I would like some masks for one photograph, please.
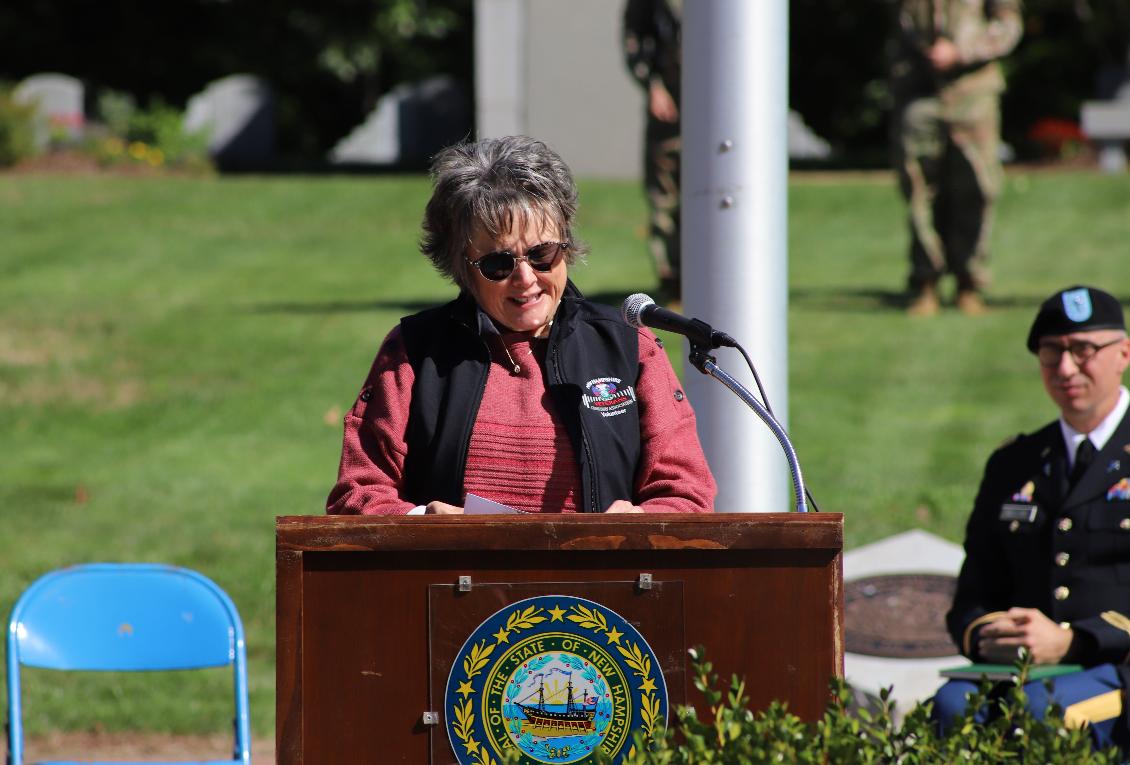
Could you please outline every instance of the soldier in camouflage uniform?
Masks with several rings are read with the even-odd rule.
[[[908,201],[911,235],[909,288],[911,297],[908,313],[929,316],[939,309],[937,282],[946,271],[953,274],[957,283],[956,305],[967,315],[985,311],[980,292],[985,282],[985,267],[993,204],[1002,184],[1002,172],[998,155],[1000,126],[999,96],[1005,85],[998,59],[1010,52],[1020,40],[1022,29],[1019,0],[899,0],[898,30],[891,82],[895,105],[893,139],[900,188]]]
[[[680,299],[680,177],[681,142],[679,116],[679,95],[681,72],[681,22],[682,0],[628,0],[624,12],[623,45],[629,71],[646,91],[648,102],[645,143],[645,185],[650,207],[649,244],[660,282],[661,300],[670,301]]]

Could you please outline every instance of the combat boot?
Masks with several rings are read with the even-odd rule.
[[[914,292],[906,309],[907,316],[924,317],[933,316],[938,313],[940,306],[936,285],[932,283],[925,283]]]
[[[982,297],[976,290],[970,289],[963,289],[958,291],[955,300],[956,308],[963,314],[967,316],[979,316],[987,313],[987,308]]]

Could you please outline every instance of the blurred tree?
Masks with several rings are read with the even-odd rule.
[[[285,26],[307,53],[300,61],[292,61],[287,76],[297,82],[308,79],[319,84],[317,96],[331,100],[340,116],[319,133],[318,148],[323,149],[349,131],[376,105],[378,98],[398,83],[414,81],[433,74],[448,73],[465,84],[469,97],[472,87],[471,0],[297,0],[283,0],[282,5],[266,0],[243,0],[273,7],[284,19]],[[277,48],[269,43],[263,52],[266,57],[278,56]],[[296,103],[291,106],[309,120],[313,116]],[[308,152],[314,148],[311,140],[300,147]]]
[[[885,165],[890,101],[887,81],[888,37],[893,26],[895,0],[790,0],[790,103],[820,135],[831,140],[848,164]],[[1008,88],[1003,98],[1004,137],[1024,158],[1037,154],[1040,148],[1027,138],[1031,126],[1044,119],[1078,121],[1081,102],[1097,96],[1110,97],[1108,81],[1122,82],[1130,53],[1130,5],[1129,0],[1024,0],[1025,36],[1015,52],[1005,60]]]
[[[1085,26],[1087,35],[1098,51],[1100,59],[1104,64],[1120,68],[1124,70],[1130,67],[1130,4],[1123,0],[1074,0],[1073,6],[1076,15]],[[1052,5],[1051,0],[1040,0],[1040,5]]]
[[[142,0],[23,0],[0,4],[0,79],[16,80],[39,71],[59,71],[84,79],[93,106],[99,89],[106,87],[134,94],[142,104],[157,96],[179,106],[213,79],[235,73],[252,73],[270,82],[277,96],[280,148],[291,156],[319,157],[368,113],[380,95],[397,83],[448,72],[471,88],[471,0],[162,0],[158,5]]]
[[[277,92],[281,150],[291,155],[316,159],[360,121],[383,93],[398,83],[437,73],[451,73],[473,93],[472,0],[162,0],[158,5],[144,0],[20,0],[0,4],[0,79],[15,80],[39,71],[61,71],[86,80],[92,106],[101,86],[133,93],[144,104],[157,95],[178,106],[213,79],[239,71],[267,78]],[[790,103],[820,135],[832,141],[847,164],[885,165],[889,108],[886,53],[894,0],[790,0]],[[1100,80],[1126,65],[1130,34],[1130,0],[1025,0],[1026,34],[1018,49],[1006,61],[1009,86],[1003,101],[1005,139],[1023,154],[1032,149],[1025,137],[1031,125],[1044,118],[1078,120],[1080,102],[1104,93]]]
[[[1109,98],[1128,73],[1127,65],[1130,52],[1130,5],[1124,0],[1026,0],[1024,7],[1026,25],[1024,41],[1007,63],[1009,88],[1003,99],[1003,117],[1009,140],[1023,157],[1038,155],[1041,150],[1032,130],[1033,126],[1050,121],[1079,122],[1081,102],[1095,98]]]
[[[893,11],[891,0],[790,0],[790,104],[819,135],[832,142],[837,152],[849,156],[848,163],[886,165],[886,126],[890,105],[885,48]]]

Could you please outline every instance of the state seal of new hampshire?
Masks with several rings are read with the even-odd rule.
[[[467,639],[454,662],[446,687],[445,713],[449,738],[460,765],[496,765],[505,752],[518,751],[521,765],[595,762],[598,750],[616,764],[631,752],[636,730],[653,739],[665,727],[668,704],[666,686],[657,661],[643,636],[621,616],[600,604],[577,597],[549,595],[521,600],[491,615]]]

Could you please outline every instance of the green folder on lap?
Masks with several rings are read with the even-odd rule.
[[[941,670],[939,674],[943,677],[951,679],[961,679],[977,681],[983,678],[991,680],[1006,680],[1016,676],[1019,671],[1013,664],[983,664],[975,663]],[[1029,669],[1028,682],[1080,671],[1084,668],[1077,664],[1057,664],[1055,665],[1034,665]]]

